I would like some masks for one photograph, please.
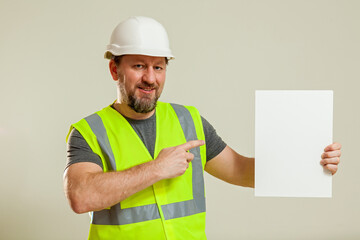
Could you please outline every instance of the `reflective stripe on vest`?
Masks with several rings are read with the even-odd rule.
[[[200,151],[199,147],[188,150],[194,155],[194,159],[192,161],[192,177],[193,195],[193,199],[188,201],[179,202],[163,205],[162,208],[165,220],[174,218],[183,217],[195,214],[206,211],[205,207],[204,186],[202,166]],[[176,113],[185,136],[187,142],[193,140],[198,140],[196,133],[195,126],[191,115],[188,109],[183,106],[175,104],[171,104]]]
[[[172,203],[161,206],[165,220],[193,215],[198,213],[205,212],[205,207],[204,186],[202,164],[199,147],[190,149],[190,152],[194,155],[194,159],[192,161],[192,173],[193,199],[186,201]],[[92,224],[107,225],[121,225],[134,223],[157,219],[160,218],[159,210],[157,204],[153,204],[121,209],[121,202],[108,209],[93,212],[92,220]],[[115,159],[103,122],[99,115],[95,113],[85,118],[91,129],[95,135],[108,166],[111,166],[111,170],[116,169]],[[193,140],[197,140],[197,137],[194,123],[191,115],[188,109],[183,106],[175,104],[171,104],[178,118],[187,142]]]
[[[106,162],[110,169],[108,170],[116,170],[116,165],[114,155],[110,146],[110,143],[103,123],[102,120],[99,115],[95,113],[85,118],[91,129],[95,135],[99,144],[100,148],[102,152]]]

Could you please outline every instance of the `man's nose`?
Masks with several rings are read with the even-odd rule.
[[[143,81],[148,82],[146,83],[153,84],[155,81],[156,83],[156,74],[154,70],[155,69],[148,67],[150,68],[147,68],[143,76]]]

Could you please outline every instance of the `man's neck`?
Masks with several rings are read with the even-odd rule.
[[[148,113],[138,113],[136,112],[125,103],[119,103],[117,100],[113,105],[113,106],[119,113],[128,118],[136,120],[143,120],[149,118],[155,113],[155,109],[152,111]]]

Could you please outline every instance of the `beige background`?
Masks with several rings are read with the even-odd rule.
[[[333,199],[297,198],[255,198],[252,190],[229,185],[206,174],[207,206],[207,239],[360,239],[359,217],[360,213],[359,169],[358,150],[360,130],[359,126],[360,30],[360,1],[159,1],[32,1],[0,0],[0,72],[1,86],[0,91],[1,109],[0,128],[1,158],[0,239],[86,239],[90,220],[87,214],[77,215],[70,210],[62,191],[62,176],[65,163],[65,136],[71,123],[111,103],[115,98],[115,86],[109,75],[103,54],[112,30],[118,22],[132,15],[143,15],[156,18],[167,28],[176,60],[170,63],[165,90],[161,100],[197,106],[226,142],[240,153],[249,156],[254,156],[254,90],[259,89],[334,89],[334,140],[344,144],[340,170],[333,179]]]

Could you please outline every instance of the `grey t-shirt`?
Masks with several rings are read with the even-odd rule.
[[[102,162],[100,158],[97,154],[93,152],[88,144],[79,131],[73,128],[69,136],[67,147],[67,164],[65,169],[72,164],[80,162],[92,162],[97,164],[101,167],[103,167]],[[154,156],[154,152],[156,135],[156,114],[153,114],[150,118],[142,120],[137,120],[126,118],[145,145],[152,157]],[[201,117],[205,136],[206,148],[206,153],[207,161],[211,160],[216,156],[226,147],[226,143],[217,135],[216,131],[213,127],[205,118]]]

